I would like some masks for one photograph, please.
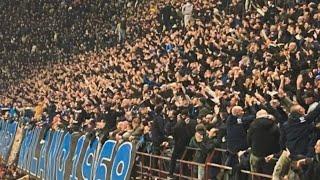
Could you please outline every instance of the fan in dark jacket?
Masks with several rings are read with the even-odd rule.
[[[195,136],[192,137],[190,141],[189,146],[190,147],[198,149],[195,154],[194,159],[195,162],[200,163],[204,163],[209,152],[213,150],[215,148],[219,148],[219,142],[217,138],[216,137],[216,132],[217,134],[218,129],[213,128],[210,130],[211,134],[215,134],[214,136],[207,135],[205,126],[202,124],[198,124],[195,129],[196,129],[196,131]],[[201,140],[202,141],[198,141],[196,137],[200,135],[203,136]]]
[[[247,139],[246,126],[252,122],[255,118],[255,112],[253,116],[251,114],[244,116],[244,112],[243,108],[239,106],[236,106],[231,109],[232,113],[233,114],[228,117],[226,122],[227,126],[227,134],[226,138],[227,144],[227,151],[228,151],[226,160],[225,165],[229,166],[233,166],[239,163],[238,161],[237,154],[240,151],[246,150],[248,148]]]
[[[158,156],[160,153],[160,147],[162,143],[165,139],[165,127],[166,121],[161,113],[162,111],[162,107],[158,105],[158,106],[155,107],[155,112],[151,112],[150,115],[153,119],[153,122],[151,128],[151,135],[153,146],[153,153],[157,154]]]
[[[280,149],[280,145],[279,140],[280,134],[279,129],[275,122],[274,116],[268,114],[266,110],[259,110],[256,115],[256,119],[252,122],[248,131],[247,139],[248,143],[251,148],[250,163],[251,171],[255,172],[266,173],[271,173],[273,168],[270,168],[270,172],[268,172],[268,166],[265,162],[265,157],[271,154],[279,153]]]
[[[56,114],[56,106],[54,102],[53,101],[49,101],[49,103],[46,110],[48,114],[49,122],[50,123],[51,123],[53,119]]]
[[[297,172],[301,172],[297,175],[299,176],[301,180],[319,180],[320,178],[320,139],[319,139],[314,147],[314,151],[315,153],[313,157],[311,158],[304,158],[294,162],[287,161],[286,163],[291,163],[293,168],[294,167],[298,169],[296,170],[303,170]],[[279,168],[277,173],[280,174],[278,173],[284,170],[280,168]],[[285,165],[281,163],[282,167],[285,167]]]
[[[173,139],[174,137],[174,147],[171,159],[170,169],[169,176],[172,177],[175,170],[176,164],[176,160],[180,158],[185,150],[185,149],[188,144],[190,140],[192,135],[189,130],[190,129],[189,126],[188,128],[190,119],[185,116],[187,115],[184,114],[180,116],[178,114],[177,122],[174,128]]]
[[[244,126],[249,124],[255,119],[255,115],[248,115],[244,116],[244,112],[242,107],[238,106],[236,106],[232,108],[232,113],[233,114],[228,117],[226,122],[227,126],[227,139],[226,137],[227,143],[227,148],[230,152],[235,154],[241,150],[244,150],[248,148],[248,145],[246,139],[247,136],[245,127]]]
[[[295,103],[290,109],[290,113],[288,121],[284,125],[281,129],[281,134],[280,143],[283,149],[286,147],[290,150],[292,156],[294,157],[298,155],[309,156],[312,154],[312,146],[311,142],[314,142],[313,136],[314,132],[314,122],[320,114],[320,104],[318,104],[316,108],[312,111],[305,115],[305,109],[301,106]]]
[[[217,136],[218,129],[214,128],[210,129],[208,135],[207,135],[205,126],[202,124],[198,124],[195,129],[196,130],[195,134],[191,139],[189,145],[190,147],[195,148],[197,149],[194,155],[193,160],[198,163],[205,163],[207,157],[214,148],[216,148],[220,147],[220,144],[218,140],[216,134]],[[198,166],[198,179],[203,179],[204,177],[204,167],[202,166]],[[215,175],[217,175],[217,170],[213,168],[210,168],[210,171],[213,173],[212,171],[216,171]]]
[[[304,179],[309,180],[319,180],[320,178],[320,140],[318,140],[314,148],[315,150],[315,154],[313,158],[307,159],[305,161],[307,166],[307,170],[305,174]]]

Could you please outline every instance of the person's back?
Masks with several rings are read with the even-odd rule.
[[[173,135],[175,143],[175,148],[180,149],[184,149],[186,145],[188,145],[190,138],[189,132],[188,134],[187,131],[188,131],[187,124],[182,120],[181,120],[177,122],[174,128],[174,132]]]
[[[182,14],[185,15],[192,15],[193,9],[193,5],[189,2],[188,2],[182,6]]]
[[[117,118],[121,116],[123,113],[124,112],[114,110],[114,109],[109,108],[105,111],[108,112],[104,115],[104,119],[107,120],[107,124],[106,125],[109,130],[112,131],[116,129]]]
[[[172,9],[171,5],[169,5],[165,6],[162,10],[161,8],[161,12],[160,12],[163,17],[163,20],[168,20],[171,14],[172,10]]]
[[[47,110],[48,115],[49,119],[50,123],[51,122],[56,114],[56,105],[52,102],[50,102],[46,110]]]
[[[165,130],[164,132],[165,124],[165,120],[161,114],[161,106],[157,106],[155,112],[150,113],[151,117],[152,117],[153,121],[151,128],[151,137],[153,145],[153,150],[155,154],[160,154],[160,147],[161,143],[165,140]]]
[[[125,20],[121,20],[120,23],[120,27],[122,30],[126,30],[126,24]]]
[[[186,27],[190,25],[190,23],[192,16],[193,10],[193,6],[189,1],[184,5],[182,7],[182,13],[184,16],[184,26]]]
[[[316,180],[320,179],[320,138],[316,143],[314,147],[315,154],[313,158],[309,159],[306,159],[304,162],[308,165],[307,168],[307,169],[304,175],[304,179],[309,180]]]
[[[44,111],[44,104],[45,103],[41,102],[35,107],[34,111],[35,111],[34,117],[36,121],[42,120],[41,119],[42,115]]]
[[[244,150],[248,148],[247,140],[246,137],[247,137],[246,130],[244,126],[246,124],[250,123],[255,117],[254,115],[250,115],[242,117],[243,116],[238,116],[230,115],[227,120],[227,134],[226,138],[227,144],[227,149],[232,152],[235,153],[241,150]]]
[[[277,126],[274,122],[274,121],[266,117],[260,117],[262,118],[258,118],[251,123],[248,133],[248,143],[250,147],[251,145],[251,151],[255,156],[260,157],[265,157],[270,154],[278,153],[280,150],[279,138],[280,136],[279,128]]]
[[[266,173],[268,174],[272,172],[272,168],[266,162],[265,158],[269,155],[278,153],[280,150],[279,136],[280,137],[279,129],[274,120],[276,119],[272,115],[268,114],[266,110],[262,109],[256,113],[256,118],[250,125],[248,132],[248,143],[251,148],[250,161],[250,168],[252,172]]]
[[[308,152],[308,146],[311,139],[313,128],[313,126],[305,121],[300,120],[299,116],[295,114],[291,114],[288,121],[283,125],[283,130],[282,130],[286,137],[286,141],[285,144],[288,148],[290,150],[291,154],[298,155],[306,155]]]
[[[241,122],[237,122],[237,117],[233,116],[229,116],[229,117],[227,120],[227,144],[228,150],[232,151],[233,152],[238,152],[239,150],[243,150],[247,148],[246,135],[246,133],[242,123]]]
[[[320,105],[319,105],[312,111],[305,115],[305,110],[302,106],[298,105],[293,105],[290,109],[290,113],[288,121],[284,124],[282,129],[281,130],[281,142],[282,146],[286,146],[290,151],[292,155],[303,155],[305,156],[312,152],[312,143],[314,132],[314,123],[316,119],[320,114]]]
[[[191,138],[192,134],[190,134],[187,122],[188,122],[188,120],[185,115],[179,117],[176,124],[174,128],[173,134],[174,142],[174,147],[173,152],[171,158],[171,162],[170,166],[169,177],[172,178],[175,170],[176,164],[176,160],[180,158],[181,158],[182,155]]]

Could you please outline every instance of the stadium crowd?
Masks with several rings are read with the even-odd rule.
[[[1,5],[1,16],[4,24],[1,28],[2,53],[1,68],[1,84],[9,84],[1,87],[0,103],[3,109],[9,109],[1,114],[4,119],[22,117],[27,127],[42,126],[53,129],[64,129],[71,132],[78,131],[86,132],[91,137],[100,136],[103,140],[110,139],[137,142],[139,150],[159,155],[169,149],[171,160],[169,170],[172,177],[176,167],[176,160],[179,159],[187,146],[198,148],[193,160],[203,164],[208,153],[218,147],[227,149],[227,154],[223,160],[224,165],[233,166],[239,164],[238,156],[250,152],[249,162],[251,171],[272,174],[274,179],[292,178],[303,179],[320,179],[320,115],[320,5],[317,0],[293,1],[240,0],[224,1],[217,0],[173,1],[166,0],[145,2],[141,1],[88,1],[57,1],[50,3],[28,0],[15,5],[5,1]],[[204,168],[198,167],[198,178],[203,179]],[[219,171],[212,177],[218,177]]]

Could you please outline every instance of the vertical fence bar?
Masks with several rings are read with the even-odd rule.
[[[208,162],[211,158],[206,159],[206,163],[203,164],[190,161],[183,160],[183,158],[177,161],[180,165],[180,173],[178,174],[174,173],[175,177],[177,177],[180,179],[196,179],[199,177],[194,177],[194,167],[200,167],[198,166],[204,167],[205,172],[204,177],[204,179],[208,179],[212,177],[209,176],[210,167],[215,168],[223,169],[227,171],[233,170],[232,169],[232,167],[227,166],[220,164]],[[141,175],[142,179],[144,179],[144,176],[148,176],[147,180],[148,179],[154,179],[153,172],[155,172],[155,174],[160,174],[159,179],[165,179],[161,177],[165,174],[169,174],[160,166],[158,167],[152,167],[152,161],[153,159],[157,159],[160,163],[161,166],[166,159],[166,161],[171,159],[170,158],[157,155],[149,154],[140,152],[136,153],[141,156]],[[241,173],[247,174],[252,177],[259,180],[266,179],[272,179],[272,176],[267,174],[257,173],[246,170],[241,170]],[[185,175],[182,173],[183,169],[183,165],[187,165],[190,169],[191,166],[191,175]],[[225,151],[224,150],[216,149],[210,156],[212,157],[217,154],[218,154]],[[148,166],[144,167],[144,160],[148,157],[144,157],[144,156],[148,156],[150,161],[149,162],[149,168]]]
[[[140,167],[141,171],[141,179],[143,179],[144,175],[143,173],[143,169],[144,165],[143,167],[144,163],[144,157],[145,156],[141,155],[141,169]]]

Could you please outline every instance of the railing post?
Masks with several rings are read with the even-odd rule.
[[[193,165],[191,165],[191,179],[193,179]]]
[[[183,166],[181,161],[178,163],[180,163],[180,167],[179,170],[180,168],[179,175],[179,180],[183,179],[181,177],[183,170]],[[181,157],[182,161],[187,153],[188,149],[187,146],[183,153]]]
[[[180,179],[196,179],[194,176],[194,167],[198,167],[200,166],[204,168],[205,173],[203,179],[210,179],[209,172],[211,167],[228,170],[232,170],[232,167],[226,166],[219,163],[221,162],[210,162],[211,158],[216,155],[216,153],[224,152],[226,150],[220,149],[215,149],[206,160],[207,161],[203,164],[185,160],[181,160],[184,158],[177,160],[180,165],[180,173],[178,174],[174,173],[175,177],[177,177]],[[140,155],[141,155],[141,162],[142,160],[141,167],[142,177],[144,180],[144,169],[148,169],[149,173],[147,173],[148,179],[155,179],[151,176],[153,171],[157,172],[154,174],[158,174],[162,175],[158,178],[161,179],[165,179],[161,177],[165,174],[169,174],[166,171],[159,169],[163,167],[159,167],[152,168],[152,159],[158,159],[162,165],[164,160],[170,160],[170,158],[169,157],[165,157],[158,155],[149,154],[140,152],[136,153]],[[268,174],[257,173],[246,170],[241,170],[241,173],[244,173],[259,180],[267,178],[268,179],[272,179],[272,176]],[[187,165],[188,167],[191,166],[191,174],[190,176],[181,174],[183,170],[182,165]],[[150,161],[149,162],[149,169],[148,167],[144,167],[144,161],[146,157],[143,156],[148,156]]]
[[[204,170],[205,174],[204,175],[204,179],[209,179],[209,176],[208,178],[209,175],[208,176],[209,173],[209,169],[207,165],[207,160],[204,165],[205,165]]]
[[[144,175],[143,173],[143,169],[144,165],[143,167],[144,161],[144,155],[141,155],[141,169],[140,167],[141,171],[141,179],[143,179]]]
[[[149,167],[148,172],[149,170],[149,176],[150,174],[149,179],[150,179],[152,175],[152,169],[151,171],[152,165],[151,161],[152,163],[152,158],[150,155],[149,158],[150,156],[149,161]]]
[[[182,166],[182,162],[179,162],[180,166],[179,176],[179,180],[182,180],[181,176],[182,172],[182,168],[183,170]]]
[[[158,176],[161,177],[162,177],[162,173],[160,172],[162,169],[161,163],[162,159],[158,158],[157,157],[158,162],[158,166],[160,171],[158,172]]]

